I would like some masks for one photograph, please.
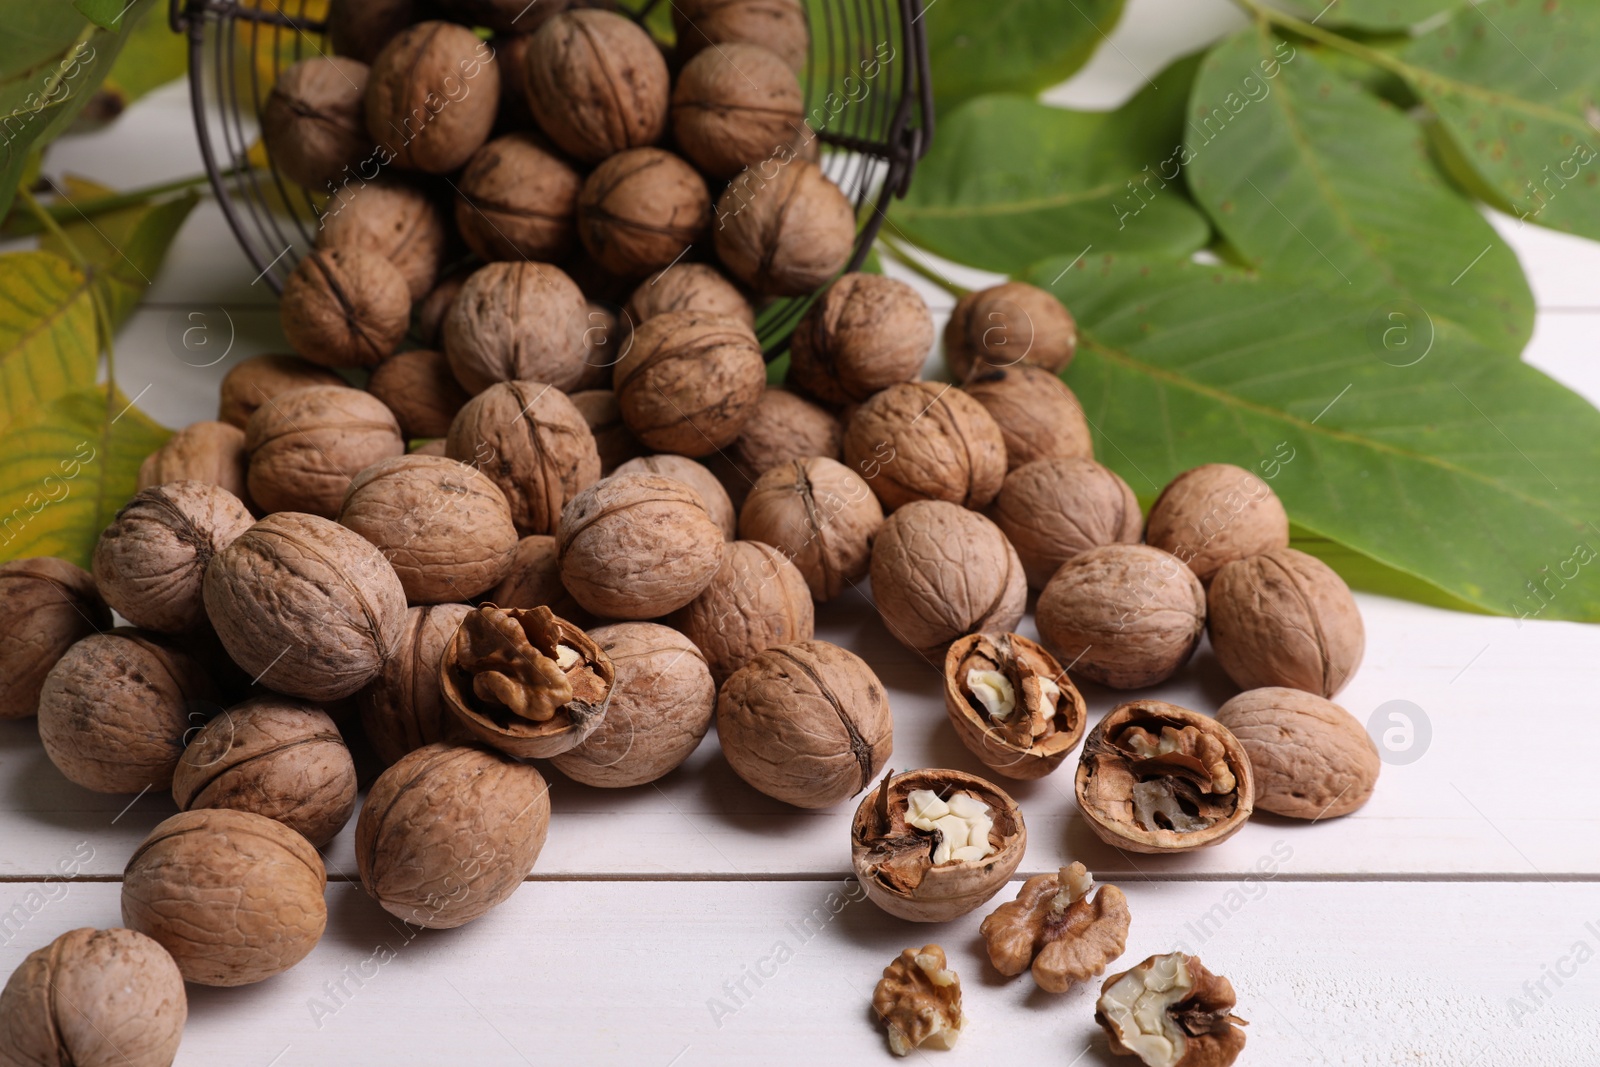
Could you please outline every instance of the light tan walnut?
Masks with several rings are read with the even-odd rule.
[[[962,1009],[959,977],[948,967],[944,950],[938,944],[928,944],[919,949],[906,949],[886,967],[873,995],[873,1010],[887,1028],[889,1047],[896,1056],[905,1056],[918,1048],[949,1049],[954,1046],[966,1022]]]
[[[1373,792],[1382,764],[1376,746],[1359,722],[1343,707],[1310,693],[1282,687],[1268,687],[1241,693],[1222,705],[1215,718],[1232,732],[1248,755],[1256,776],[1256,807],[1275,814],[1312,820],[1349,814],[1365,804]]]
[[[1130,918],[1126,897],[1115,885],[1096,888],[1093,877],[1082,864],[1075,861],[1055,874],[1043,874],[1027,879],[1015,900],[1000,906],[979,926],[992,964],[1004,975],[1015,976],[1030,967],[1039,987],[1057,994],[1100,973],[1125,950]]]

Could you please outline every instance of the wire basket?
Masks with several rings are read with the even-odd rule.
[[[320,209],[318,199],[283,176],[259,148],[257,118],[278,76],[297,60],[331,52],[323,20],[327,0],[171,0],[170,26],[188,36],[191,100],[203,160],[224,215],[263,282],[279,292],[301,255],[313,247]],[[821,167],[856,204],[859,233],[848,270],[858,270],[867,260],[889,198],[905,195],[917,163],[931,143],[933,108],[922,0],[804,0],[812,43],[802,78],[808,119],[822,147]],[[770,358],[779,353],[814,295],[770,301],[757,320],[757,333]],[[649,0],[633,16],[643,21],[659,0]]]

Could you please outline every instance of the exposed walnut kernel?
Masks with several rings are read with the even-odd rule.
[[[1245,1046],[1244,1021],[1231,1014],[1237,998],[1229,981],[1208,971],[1198,959],[1179,952],[1149,957],[1135,968],[1107,978],[1097,1003],[1096,1020],[1108,1032],[1112,1053],[1137,1056],[1148,1067],[1230,1067]]]
[[[1082,864],[1075,862],[1056,873],[1029,877],[1014,901],[1002,905],[979,926],[992,963],[1003,975],[1014,976],[1030,966],[1037,985],[1051,992],[1064,992],[1072,985],[1099,974],[1124,951],[1130,918],[1125,895],[1116,886],[1103,886],[1090,897],[1095,888],[1093,877]]]
[[[938,944],[928,944],[919,950],[908,948],[886,967],[873,995],[873,1009],[886,1026],[890,1050],[897,1056],[905,1056],[917,1048],[948,1049],[954,1047],[964,1025],[959,977],[948,967],[944,950]]]

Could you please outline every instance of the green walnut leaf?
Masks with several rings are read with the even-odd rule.
[[[1083,66],[1120,20],[1125,0],[962,0],[923,6],[938,113],[942,114],[961,102],[983,94],[1002,92],[1032,94],[1061,82]]]
[[[941,121],[937,137],[906,198],[891,206],[889,231],[947,258],[1002,273],[1015,273],[1066,248],[1181,258],[1208,244],[1211,228],[1187,197],[1181,174],[1184,104],[1200,58],[1194,56],[1172,65],[1122,107],[1110,112],[1081,112],[1051,107],[1019,96],[997,95],[975,99]]]
[[[1575,0],[1488,0],[1480,5],[1466,7],[1445,24],[1411,42],[1393,65],[1435,115],[1459,156],[1489,187],[1488,197],[1526,221],[1600,240],[1600,63],[1596,62],[1594,43],[1600,40],[1600,4]]]
[[[133,102],[153,90],[185,76],[188,64],[187,36],[172,32],[167,20],[158,13],[139,20],[130,31],[126,41],[106,79],[74,125],[74,130],[84,125],[102,123],[117,116]]]
[[[1340,287],[1306,285],[1219,267],[1142,263],[1116,257],[1038,264],[1028,280],[1050,287],[1073,311],[1083,332],[1079,353],[1067,375],[1095,431],[1097,456],[1147,495],[1186,468],[1221,460],[1254,470],[1270,481],[1298,525],[1377,564],[1344,572],[1352,578],[1397,572],[1486,612],[1600,621],[1600,410],[1524,363],[1487,357],[1469,336],[1427,332],[1425,320],[1407,322],[1371,314],[1368,305]]]
[[[67,393],[93,386],[101,347],[90,278],[62,258],[45,252],[24,252],[0,256],[0,430]]]
[[[1345,26],[1368,31],[1401,30],[1416,26],[1460,6],[1465,0],[1290,0],[1281,6],[1316,22],[1320,26]]]
[[[1427,155],[1424,137],[1417,124],[1328,71],[1311,54],[1271,35],[1263,25],[1241,32],[1213,49],[1203,63],[1190,101],[1188,182],[1193,194],[1239,257],[1264,273],[1346,293],[1374,310],[1400,297],[1429,316],[1443,338],[1471,337],[1487,352],[1516,356],[1531,334],[1534,310],[1531,293],[1513,252],[1464,197],[1444,181]]]

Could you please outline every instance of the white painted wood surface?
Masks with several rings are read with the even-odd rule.
[[[1135,923],[1123,967],[1153,952],[1188,946],[1236,983],[1251,1029],[1245,1064],[1594,1064],[1600,982],[1600,794],[1577,754],[1600,749],[1600,627],[1477,617],[1364,595],[1368,660],[1340,701],[1364,722],[1400,710],[1416,728],[1411,745],[1389,750],[1375,797],[1357,815],[1312,826],[1261,817],[1222,847],[1176,859],[1123,855],[1096,842],[1074,810],[1068,773],[1013,787],[1031,830],[1020,877],[1078,858],[1128,891]],[[1032,992],[1028,978],[1002,983],[983,962],[974,916],[934,930],[899,922],[856,900],[806,935],[805,917],[848,888],[848,804],[821,814],[788,810],[742,785],[710,737],[685,767],[656,785],[618,792],[581,787],[551,772],[554,811],[549,842],[530,883],[492,916],[459,932],[406,934],[349,882],[354,873],[349,830],[328,851],[330,932],[312,956],[289,974],[250,989],[191,991],[191,1021],[179,1064],[632,1064],[886,1062],[866,1004],[880,968],[902,947],[939,939],[964,978],[972,1029],[948,1062],[1111,1064],[1085,989],[1058,998]],[[64,929],[118,922],[117,877],[132,847],[173,808],[166,796],[100,797],[67,784],[41,752],[31,723],[0,723],[0,974]],[[118,339],[119,382],[155,417],[173,426],[214,415],[217,381],[240,357],[284,348],[270,299],[209,202],[197,209],[145,303]],[[1599,402],[1600,246],[1499,218],[1494,221],[1523,259],[1541,310],[1528,361]],[[895,767],[944,765],[979,771],[946,724],[935,668],[890,640],[863,597],[847,597],[819,612],[819,635],[860,651],[885,680],[896,716]],[[1080,106],[1111,106],[1173,55],[1198,47],[1238,18],[1223,0],[1134,0],[1110,47],[1051,99]],[[184,91],[176,87],[149,97],[107,132],[58,144],[47,165],[126,188],[199,170]],[[1150,695],[1210,711],[1231,691],[1205,647],[1184,673]],[[206,368],[172,338],[199,321],[228,357]],[[795,954],[757,988],[753,978],[782,941]],[[1096,719],[1120,698],[1092,688],[1087,694]],[[924,286],[942,321],[949,298]],[[71,869],[75,882],[40,884]],[[941,265],[965,283],[980,276]]]

